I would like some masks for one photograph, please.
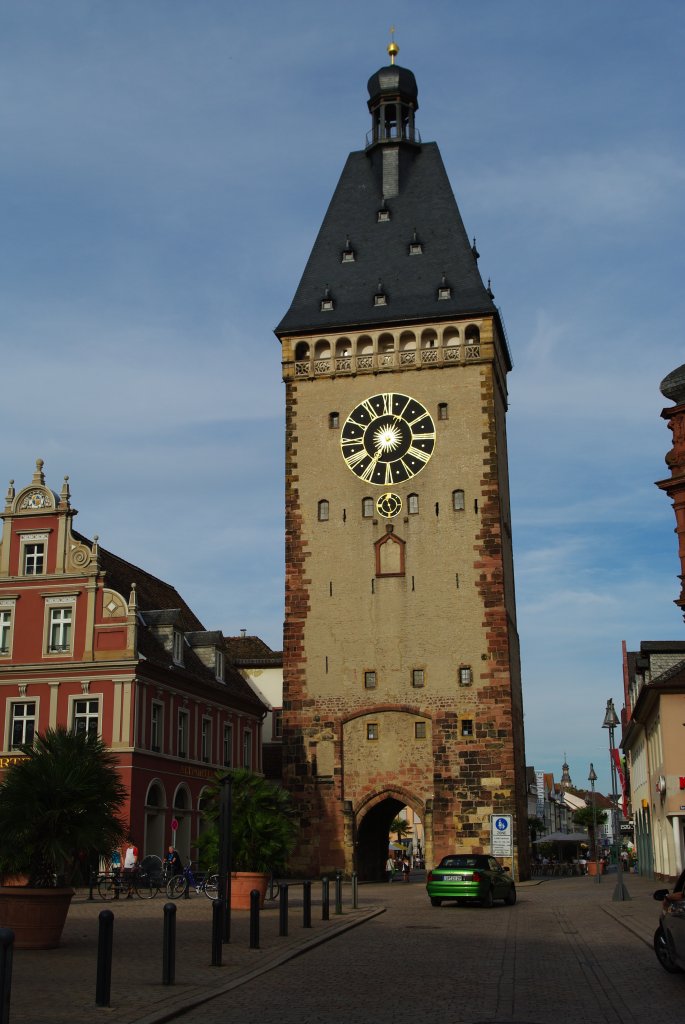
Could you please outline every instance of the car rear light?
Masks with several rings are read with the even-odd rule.
[[[429,871],[427,877],[427,883],[430,883],[432,880],[433,875],[432,871]]]
[[[472,877],[473,882],[478,882],[482,881],[482,877],[480,873],[478,871],[474,871]]]

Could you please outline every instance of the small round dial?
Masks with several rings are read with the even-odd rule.
[[[352,472],[365,482],[380,486],[392,485],[411,479],[427,464],[434,450],[436,438],[435,425],[429,413],[421,403],[407,395],[396,393],[384,393],[372,396],[355,407],[346,419],[341,432],[341,446],[343,458]]]
[[[384,518],[392,518],[400,514],[402,507],[402,499],[397,495],[390,492],[385,492],[377,499],[376,506],[377,513]]]

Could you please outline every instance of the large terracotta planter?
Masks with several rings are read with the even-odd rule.
[[[263,907],[270,874],[253,872],[231,872],[231,909],[250,910],[250,892],[255,889],[260,892],[260,907]]]
[[[597,862],[593,861],[588,861],[587,866],[587,873],[592,876],[596,876],[598,869]],[[603,874],[606,872],[606,867],[602,862],[600,873]]]
[[[15,934],[15,947],[21,949],[51,949],[59,945],[68,910],[74,893],[73,888],[37,889],[19,886],[1,886],[0,891],[0,926],[11,928]]]

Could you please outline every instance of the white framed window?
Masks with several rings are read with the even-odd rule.
[[[252,769],[252,731],[246,728],[243,732],[243,756],[242,763],[244,768],[248,769]]]
[[[215,675],[218,681],[224,682],[224,656],[223,652],[217,649],[215,652]]]
[[[362,499],[362,516],[367,518],[373,517],[375,508],[374,503],[374,499],[371,497],[366,497]]]
[[[47,647],[48,653],[69,653],[72,648],[72,633],[74,613],[74,608],[72,604],[59,604],[48,606],[48,628]]]
[[[177,756],[181,758],[188,757],[189,721],[189,712],[184,709],[179,709],[178,713],[177,736]]]
[[[318,502],[317,514],[319,522],[325,522],[329,520],[329,503],[327,499],[323,499]]]
[[[161,752],[163,744],[163,728],[164,706],[162,702],[158,701],[153,701],[151,707],[151,723],[150,742],[151,750],[155,752]]]
[[[91,735],[98,736],[100,729],[100,701],[98,697],[83,697],[72,700],[72,729],[75,734],[85,733]]]
[[[233,763],[233,725],[225,722],[223,730],[223,767],[232,767]]]
[[[379,736],[379,730],[378,723],[367,723],[367,740],[378,740]]]
[[[21,537],[21,570],[24,575],[43,575],[46,571],[47,534],[27,534]]]
[[[0,607],[0,655],[9,655],[11,650],[12,629],[13,621],[13,608],[4,607]]]
[[[201,758],[203,762],[209,763],[211,760],[211,750],[212,744],[211,739],[212,723],[212,719],[207,717],[203,717],[201,729]]]
[[[470,666],[461,666],[459,669],[459,682],[460,686],[470,686],[472,683],[472,670]]]
[[[183,632],[174,629],[173,636],[173,649],[172,656],[175,663],[179,665],[183,665],[183,647],[184,641]]]
[[[465,495],[463,489],[457,489],[452,492],[452,506],[454,511],[463,511],[465,508]]]
[[[409,514],[419,514],[419,498],[417,493],[413,493],[408,495],[407,502],[407,509]]]
[[[33,742],[36,729],[37,713],[37,703],[33,700],[11,702],[11,706],[9,747],[13,749]]]
[[[424,669],[412,669],[412,686],[416,688],[423,688],[425,683],[425,678]]]

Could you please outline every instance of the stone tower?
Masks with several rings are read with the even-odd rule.
[[[484,285],[436,144],[422,143],[415,122],[419,94],[413,73],[395,64],[396,45],[387,48],[392,60],[368,80],[371,125],[365,149],[349,155],[291,306],[278,328],[286,393],[286,614],[284,634],[284,780],[298,804],[303,829],[292,868],[299,871],[357,870],[362,878],[380,877],[387,856],[389,823],[405,805],[423,822],[427,866],[454,849],[490,852],[492,818],[509,823],[513,840],[510,864],[518,875],[527,873],[524,737],[512,551],[506,432],[506,376],[511,366],[503,325],[489,288]]]

